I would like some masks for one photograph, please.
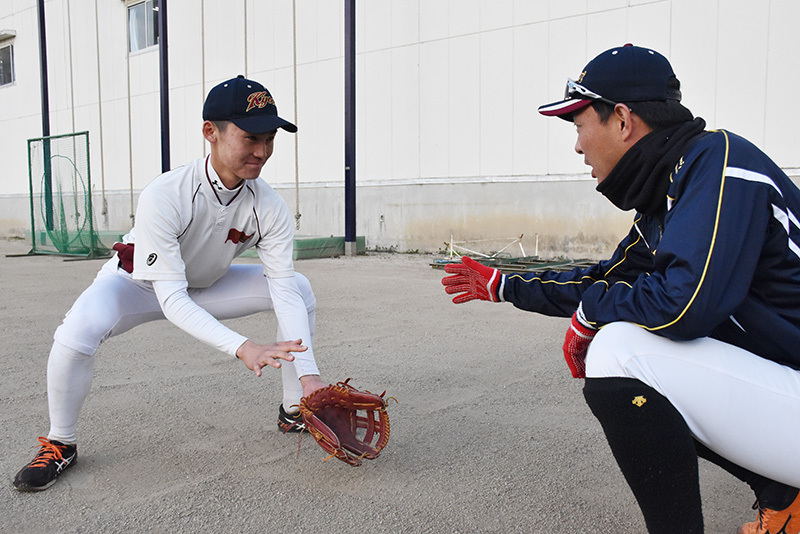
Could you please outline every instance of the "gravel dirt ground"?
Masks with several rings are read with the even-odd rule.
[[[386,393],[399,403],[390,402],[391,440],[379,458],[356,469],[336,460],[324,462],[325,453],[309,436],[283,435],[275,425],[281,395],[279,371],[271,370],[258,379],[239,362],[200,343],[165,321],[146,324],[106,342],[98,351],[92,390],[82,412],[78,461],[48,491],[24,495],[13,490],[11,478],[35,453],[36,437],[47,433],[46,364],[53,332],[70,306],[102,265],[102,260],[68,261],[56,256],[7,257],[26,253],[30,246],[20,241],[0,241],[0,339],[5,352],[0,388],[2,430],[0,468],[7,480],[0,492],[0,531],[11,533],[96,533],[403,532],[644,533],[640,512],[611,455],[600,427],[582,400],[582,381],[572,379],[559,351],[569,320],[521,312],[510,305],[478,302],[454,306],[440,284],[444,272],[430,267],[435,255],[371,253],[365,256],[300,260],[295,267],[311,279],[318,302],[315,352],[325,380],[336,381],[351,377],[355,387]],[[754,516],[750,490],[714,465],[700,461],[707,533],[731,533]],[[277,327],[273,313],[262,313],[225,323],[255,340],[273,341]]]

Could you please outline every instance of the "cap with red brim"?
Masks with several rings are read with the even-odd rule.
[[[571,120],[574,113],[597,101],[603,101],[609,104],[650,101],[681,100],[680,86],[669,62],[664,56],[651,49],[626,44],[606,51],[597,56],[586,65],[575,82],[569,77],[563,100],[538,107],[539,113],[546,116],[557,116],[566,120]]]
[[[572,98],[544,105],[543,105],[538,108],[539,113],[546,116],[555,116],[562,117],[576,112],[591,104],[593,100],[585,99]]]

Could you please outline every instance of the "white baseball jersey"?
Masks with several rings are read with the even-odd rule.
[[[296,282],[293,266],[293,230],[289,211],[283,199],[263,179],[245,180],[235,191],[224,188],[208,157],[200,159],[159,176],[142,191],[138,202],[135,227],[123,240],[127,243],[135,243],[133,279],[153,283],[165,314],[175,324],[199,339],[233,355],[246,338],[222,325],[190,299],[184,289],[208,288],[228,272],[233,260],[249,248],[255,247],[262,262],[264,274],[270,279],[269,289],[283,340],[302,339],[309,350],[295,354],[298,375],[319,374],[314,358],[306,307]]]
[[[264,266],[265,275],[271,278],[285,278],[294,276],[292,256],[293,248],[293,232],[290,214],[284,200],[262,179],[246,180],[237,190],[228,190],[222,185],[207,156],[159,176],[142,191],[138,203],[135,228],[125,239],[126,243],[135,241],[133,278],[140,280],[187,280],[189,288],[207,288],[226,273],[232,261],[246,250],[255,246]]]

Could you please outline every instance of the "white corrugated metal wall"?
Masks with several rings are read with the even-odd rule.
[[[618,212],[596,192],[580,158],[573,153],[574,131],[566,122],[540,117],[535,108],[560,97],[566,76],[576,76],[584,64],[602,50],[627,42],[653,47],[670,58],[684,88],[685,103],[713,127],[724,127],[752,139],[793,176],[800,167],[794,105],[786,105],[799,76],[795,54],[800,38],[792,23],[800,18],[800,4],[791,0],[414,0],[358,0],[357,5],[357,123],[358,235],[366,235],[368,247],[434,250],[449,238],[480,239],[540,234],[543,253],[580,255],[603,254],[631,217]],[[294,119],[293,45],[296,49],[301,234],[343,235],[344,90],[343,3],[330,0],[296,1],[297,33],[293,33],[291,0],[169,0],[169,35],[171,158],[174,167],[204,154],[200,113],[205,92],[217,82],[241,73],[264,83],[275,96],[281,115]],[[98,219],[102,230],[127,230],[132,199],[160,170],[159,78],[156,46],[127,55],[125,0],[46,0],[52,135],[89,129],[95,197],[105,196],[110,210]],[[1,161],[0,236],[23,233],[28,222],[26,139],[41,136],[36,0],[16,0],[0,4],[0,29],[15,30],[14,45],[16,82],[0,88]],[[295,209],[294,138],[280,134],[277,149],[264,174]]]

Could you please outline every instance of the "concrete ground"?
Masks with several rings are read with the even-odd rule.
[[[81,417],[78,461],[46,492],[23,495],[12,489],[11,478],[35,453],[36,437],[47,433],[46,363],[53,332],[74,300],[91,281],[102,261],[67,261],[55,256],[6,257],[28,251],[24,241],[0,241],[0,340],[5,351],[0,379],[1,471],[6,481],[0,490],[0,531],[21,533],[158,532],[226,533],[271,532],[520,532],[643,533],[644,527],[640,512],[611,455],[600,428],[583,401],[580,380],[572,379],[559,351],[568,320],[521,312],[510,305],[478,302],[454,306],[439,285],[444,271],[431,268],[432,255],[381,254],[297,261],[296,268],[311,279],[318,301],[315,352],[326,381],[351,379],[355,386],[393,396],[399,403],[390,402],[391,440],[379,458],[356,469],[336,460],[321,461],[327,454],[306,434],[302,441],[278,431],[275,422],[281,395],[279,372],[272,370],[259,379],[236,360],[205,346],[165,321],[147,324],[106,342],[97,353],[93,386]],[[754,516],[751,491],[716,466],[700,461],[707,533],[731,533]],[[275,339],[276,321],[271,312],[225,322],[239,332],[265,342]]]

